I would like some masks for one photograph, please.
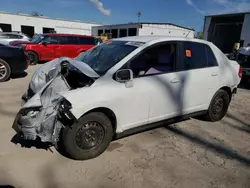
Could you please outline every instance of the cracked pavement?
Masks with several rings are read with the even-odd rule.
[[[12,79],[4,83],[0,83],[0,117],[1,121],[0,132],[0,187],[9,185],[15,187],[31,188],[84,187],[101,187],[106,188],[121,187],[134,187],[138,188],[167,187],[184,188],[188,187],[197,188],[245,188],[250,187],[250,90],[239,89],[237,96],[233,99],[227,116],[219,122],[215,123],[206,122],[194,119],[174,124],[128,137],[115,141],[111,144],[105,153],[95,159],[86,161],[73,161],[61,155],[53,148],[46,150],[42,148],[25,148],[11,142],[12,137],[16,134],[11,127],[15,116],[20,107],[20,101],[21,95],[27,90],[27,85],[35,66],[30,66],[27,77]]]

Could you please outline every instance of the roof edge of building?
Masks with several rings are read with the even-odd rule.
[[[232,12],[232,13],[218,14],[205,15],[205,17],[210,17],[223,16],[230,16],[237,15],[246,14],[250,14],[250,12]]]
[[[170,25],[185,29],[192,31],[195,31],[195,29],[179,25],[170,23],[158,22],[128,22],[130,23],[118,24],[105,24],[101,26],[93,26],[96,27],[100,27],[105,26],[103,27],[108,26],[106,27],[113,26],[119,26],[132,24],[136,25],[141,24],[148,24],[163,25]]]
[[[45,16],[33,16],[29,14],[23,13],[13,13],[2,11],[0,11],[0,14],[14,15],[19,16],[23,16],[35,18],[47,19],[52,20],[65,21],[72,22],[81,23],[92,24],[101,25],[105,25],[103,24],[94,22],[90,22],[78,20],[69,20],[62,18],[53,18]]]

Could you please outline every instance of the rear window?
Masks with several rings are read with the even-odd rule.
[[[95,45],[95,38],[93,37],[79,37],[79,44],[88,45]]]

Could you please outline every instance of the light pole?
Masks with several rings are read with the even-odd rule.
[[[138,21],[138,25],[140,22],[141,12],[139,12],[141,11],[137,12]]]

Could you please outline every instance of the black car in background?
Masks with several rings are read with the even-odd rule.
[[[0,82],[3,82],[9,79],[13,74],[20,73],[24,72],[28,67],[29,62],[28,57],[25,53],[23,47],[13,47],[0,44]]]

